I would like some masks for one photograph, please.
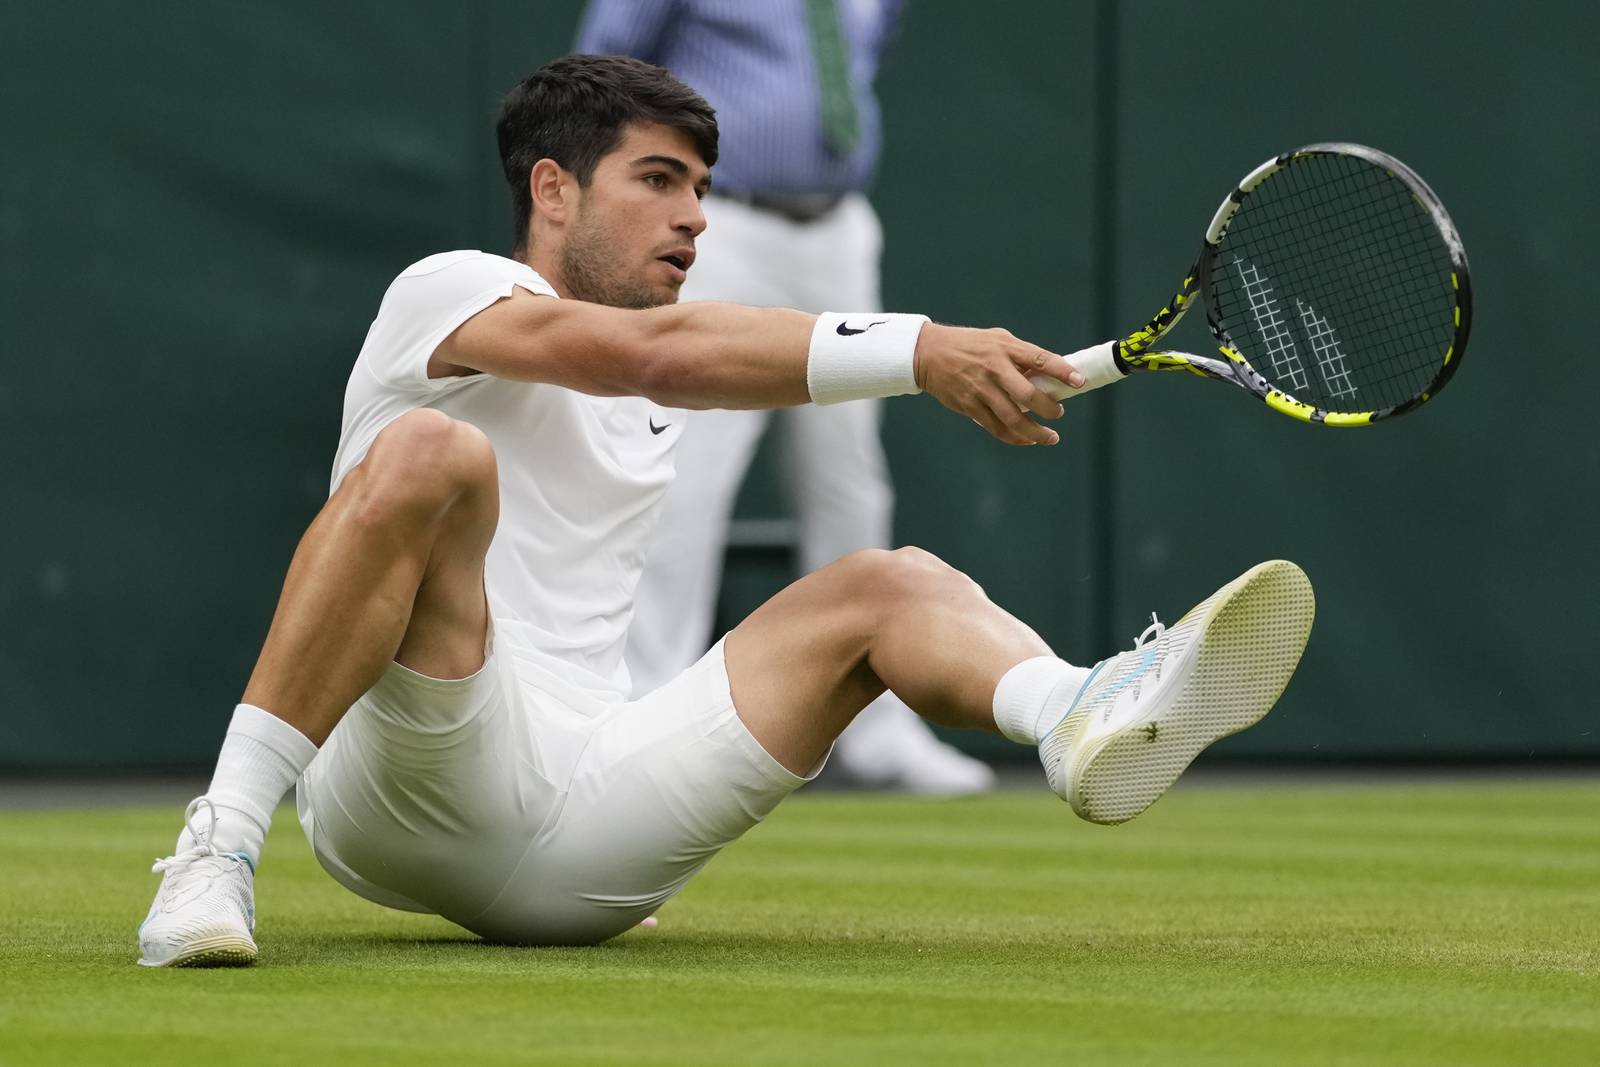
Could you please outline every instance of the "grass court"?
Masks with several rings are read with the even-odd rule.
[[[147,867],[179,829],[178,807],[0,812],[0,1065],[189,1062],[260,1064],[857,1064],[1592,1064],[1600,1061],[1600,781],[1289,784],[1186,784],[1132,824],[1110,829],[1081,824],[1043,788],[951,802],[820,793],[798,795],[714,862],[660,913],[661,925],[592,949],[519,949],[482,945],[442,920],[389,912],[347,893],[318,868],[288,808],[278,814],[258,886],[260,964],[249,970],[153,970],[135,967],[134,931],[158,883]]]

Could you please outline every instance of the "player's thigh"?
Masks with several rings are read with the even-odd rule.
[[[460,678],[481,667],[488,617],[484,593],[484,561],[500,517],[497,461],[490,440],[475,426],[432,409],[419,409],[399,417],[381,431],[367,455],[338,490],[356,497],[348,506],[403,535],[403,530],[422,537],[416,550],[422,553],[420,583],[407,603],[395,607],[408,613],[407,627],[394,659],[417,672],[431,677]]]
[[[439,678],[462,678],[481,667],[489,619],[485,588],[485,557],[488,546],[472,544],[431,570],[416,593],[406,631],[393,660],[423,675]]]
[[[794,771],[821,757],[856,714],[883,691],[883,683],[872,671],[868,657],[882,635],[934,601],[965,593],[971,581],[926,552],[908,548],[893,551],[869,550],[852,553],[802,578],[776,594],[730,632],[724,642],[732,697],[744,721],[769,752]]]
[[[733,708],[720,643],[688,670],[644,699],[619,707],[597,725],[576,764],[559,817],[531,848],[524,864],[498,901],[468,926],[493,940],[578,945],[602,941],[632,927],[672,896],[721,849],[753,826],[809,777],[788,772],[755,739]]]

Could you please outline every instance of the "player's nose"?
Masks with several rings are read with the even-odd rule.
[[[705,230],[707,223],[700,198],[692,195],[680,206],[673,220],[673,227],[676,231],[684,233],[692,238],[697,237]]]

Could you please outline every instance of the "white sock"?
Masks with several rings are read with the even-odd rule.
[[[245,852],[253,866],[258,865],[264,841],[274,810],[317,753],[317,747],[294,726],[258,707],[242,703],[235,708],[207,794],[216,809],[216,825],[211,828],[211,841],[220,852]],[[193,846],[194,840],[187,827],[179,838],[178,852]],[[203,828],[206,815],[196,815]]]
[[[1008,671],[998,683],[993,700],[994,719],[1002,734],[1009,739],[1020,743],[1038,745],[1064,715],[1068,706],[1091,674],[1091,669],[1077,667],[1053,656],[1043,656],[1020,662]]]

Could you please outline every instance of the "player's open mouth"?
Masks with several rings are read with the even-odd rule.
[[[658,261],[665,263],[673,269],[674,277],[680,282],[684,280],[687,271],[694,261],[695,255],[692,249],[675,249],[663,255],[657,257]]]

